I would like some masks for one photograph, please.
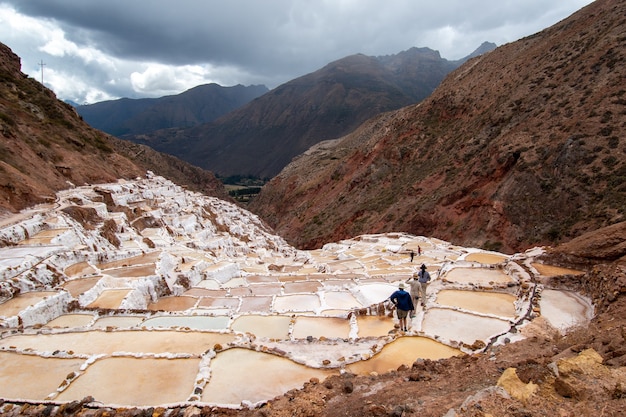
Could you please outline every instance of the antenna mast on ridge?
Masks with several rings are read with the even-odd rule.
[[[45,64],[42,59],[41,61],[38,65],[42,66],[41,67],[41,83],[43,86],[44,82],[43,74],[44,72],[44,66],[47,64]]]

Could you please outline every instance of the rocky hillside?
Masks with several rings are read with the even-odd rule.
[[[552,27],[471,60],[447,76],[433,94],[422,103],[377,116],[340,140],[318,144],[296,159],[268,184],[249,208],[262,216],[283,236],[300,247],[309,248],[366,232],[403,231],[418,235],[436,236],[459,244],[511,252],[542,244],[555,244],[625,219],[626,193],[626,138],[623,133],[626,122],[626,0],[599,0]]]
[[[54,191],[87,183],[113,182],[120,178],[130,178],[143,175],[149,169],[178,183],[211,195],[226,197],[226,192],[212,174],[167,155],[159,154],[148,147],[126,143],[88,126],[71,106],[56,99],[54,93],[21,72],[20,59],[6,45],[0,44],[0,212],[14,212],[35,204],[46,202],[54,196]]]
[[[93,127],[118,137],[130,134],[142,134],[161,129],[190,127],[210,122],[245,104],[268,91],[264,85],[223,87],[216,84],[208,84],[195,87],[180,94],[151,99],[133,99],[125,98],[76,107],[79,114]]]
[[[440,57],[439,53],[427,48],[413,48],[398,54],[381,57],[374,57],[358,54],[335,61],[317,71],[288,82],[219,119],[214,122],[187,129],[168,129],[144,135],[130,135],[125,138],[137,143],[146,144],[160,151],[172,154],[221,176],[248,175],[264,178],[272,178],[295,156],[322,140],[338,138],[350,132],[374,115],[418,102],[427,97],[449,72],[460,65],[462,61],[448,61]],[[486,43],[477,52],[493,49],[495,45]]]

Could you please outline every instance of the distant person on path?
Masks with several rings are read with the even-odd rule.
[[[421,301],[421,305],[425,308],[426,292],[427,286],[431,279],[431,277],[428,271],[426,271],[427,268],[425,264],[422,264],[420,268],[421,269],[418,273],[419,289],[419,297]]]
[[[422,251],[421,250],[421,246],[418,246],[418,256],[421,256]]]
[[[393,293],[389,298],[394,305],[396,306],[397,310],[397,316],[399,320],[400,324],[400,329],[403,331],[407,331],[407,318],[409,311],[414,311],[414,306],[409,293],[404,290],[404,283],[400,283],[398,287],[399,289]]]
[[[420,292],[420,286],[418,273],[414,271],[414,274],[406,281],[409,285],[409,290],[414,307],[418,305],[419,296]],[[415,310],[411,310],[410,313],[411,318],[416,317]]]
[[[413,250],[411,250],[410,253],[410,262],[414,262],[413,261],[415,254]]]

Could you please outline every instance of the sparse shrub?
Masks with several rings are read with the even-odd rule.
[[[612,155],[611,155],[601,160],[603,163],[607,168],[612,169],[618,162],[617,158],[616,158]]]
[[[8,125],[11,126],[15,126],[16,123],[12,117],[4,113],[0,112],[0,120],[4,122]]]
[[[483,248],[485,250],[490,251],[494,251],[499,252],[503,245],[502,242],[498,241],[492,242],[488,240],[484,243]]]
[[[617,136],[613,136],[609,138],[608,144],[609,148],[614,149],[618,147],[619,143],[619,139]]]

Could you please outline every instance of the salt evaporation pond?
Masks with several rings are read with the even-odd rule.
[[[364,235],[327,245],[314,251],[299,251],[271,232],[253,215],[230,203],[186,191],[170,182],[150,174],[146,178],[112,184],[78,187],[58,193],[58,205],[37,210],[0,229],[0,238],[15,245],[0,249],[0,398],[75,402],[91,395],[97,404],[125,406],[202,403],[235,407],[267,401],[312,379],[345,372],[360,374],[382,373],[424,358],[435,360],[473,351],[470,345],[479,339],[484,347],[499,335],[506,335],[517,320],[536,307],[558,329],[565,323],[585,323],[592,311],[581,306],[577,295],[544,289],[540,306],[532,306],[531,295],[536,286],[520,262],[533,262],[525,255],[510,256],[457,246],[437,239],[398,233]],[[394,309],[386,299],[424,263],[433,275],[425,308],[419,307],[406,332],[399,331]],[[112,219],[118,228],[119,247],[104,239],[98,227],[84,228],[61,208],[75,205],[94,208],[103,221]],[[123,210],[109,213],[99,193],[138,217],[130,221]],[[536,266],[541,275],[547,266]]]

